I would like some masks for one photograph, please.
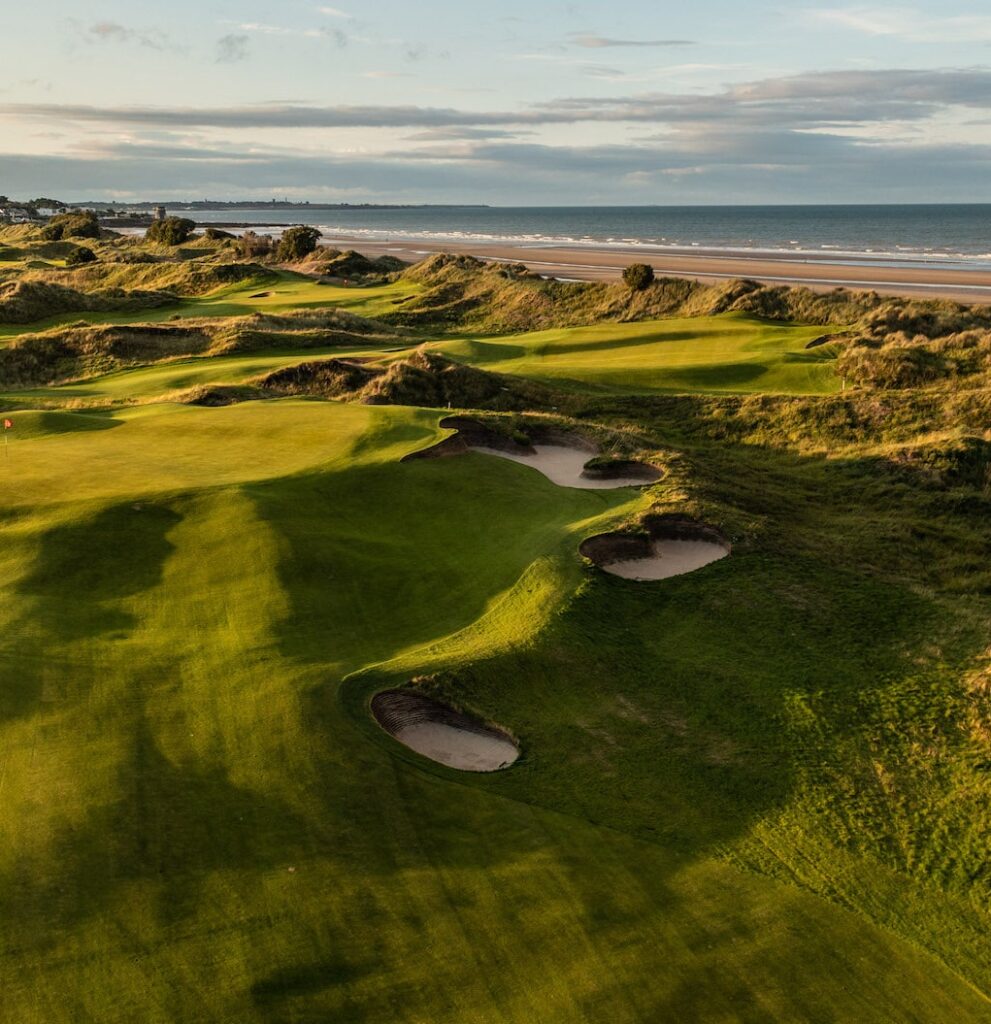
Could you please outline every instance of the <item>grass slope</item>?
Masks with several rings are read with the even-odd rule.
[[[367,349],[327,348],[317,349],[280,350],[276,352],[254,352],[249,355],[202,357],[175,360],[131,370],[124,370],[66,385],[0,392],[0,399],[12,404],[49,406],[121,404],[163,397],[187,389],[215,384],[238,384],[283,368],[323,357],[374,356],[378,354]]]
[[[805,349],[809,341],[821,336],[821,328],[776,325],[732,314],[713,318],[599,324],[594,327],[560,329],[492,339],[461,339],[436,343],[431,347],[456,360],[485,369],[577,389],[589,387],[623,393],[649,393],[654,391],[822,393],[839,390],[841,383],[835,372],[835,345]],[[321,355],[320,350],[293,350],[231,357],[199,358],[128,370],[60,387],[9,391],[1,396],[14,404],[38,402],[48,405],[120,403],[157,397],[187,388],[210,384],[233,384]],[[325,350],[322,355],[357,355],[389,361],[399,356],[364,348],[359,351]],[[336,303],[343,300],[337,294],[326,297]],[[386,295],[365,301],[386,302]]]
[[[828,345],[808,350],[805,345],[823,334],[822,328],[769,323],[740,314],[722,316],[600,324],[588,327],[561,328],[493,339],[478,338],[446,342],[439,346],[447,355],[484,368],[550,382],[596,385],[623,392],[665,391],[817,393],[839,390],[840,382],[833,371],[834,349]]]
[[[663,391],[820,393],[838,390],[841,383],[835,372],[835,347],[827,344],[808,351],[804,345],[821,334],[821,328],[772,325],[736,315],[696,320],[649,321],[547,331],[501,338],[446,341],[431,346],[457,360],[489,370],[579,389],[588,386],[623,393]],[[389,363],[397,355],[366,348],[352,351],[338,348],[289,350],[171,361],[143,368],[125,370],[61,386],[1,392],[0,397],[18,405],[36,403],[48,406],[118,404],[161,397],[184,389],[211,384],[237,384],[266,373],[321,356],[359,355]]]
[[[530,469],[485,456],[399,464],[399,457],[436,439],[438,412],[286,401],[213,410],[153,406],[109,416],[34,413],[6,463],[1,563],[10,596],[0,610],[0,739],[3,803],[0,812],[0,973],[6,1014],[19,1021],[390,1021],[909,1020],[986,1020],[990,1004],[970,983],[890,926],[744,864],[747,842],[760,823],[795,806],[801,764],[824,755],[782,725],[789,709],[831,682],[838,699],[869,684],[883,662],[893,682],[910,670],[902,646],[939,620],[925,601],[881,585],[862,593],[850,581],[809,627],[803,602],[779,604],[797,585],[818,596],[823,586],[807,564],[740,556],[666,588],[589,577],[574,553],[578,540],[644,503],[634,494],[559,489]],[[520,733],[526,754],[519,770],[472,779],[416,759],[369,723],[363,701],[384,680],[436,669],[457,670],[462,698]],[[877,627],[868,639],[835,631],[870,613]],[[826,668],[838,639],[844,656]]]
[[[315,348],[166,361],[56,387],[0,393],[16,424],[0,460],[0,893],[0,1017],[27,1024],[236,1021],[242,1024],[736,1021],[972,1023],[991,1019],[990,720],[991,508],[985,395],[975,368],[969,389],[838,390],[834,346],[804,347],[824,329],[730,315],[628,322],[629,293],[608,323],[494,337],[509,322],[588,321],[608,292],[509,277],[444,258],[384,288],[333,288],[281,271],[277,283],[215,291],[153,315],[215,317],[339,305],[370,317],[393,313],[423,285],[418,325],[443,329],[415,359],[362,347],[388,370],[394,400],[420,401],[433,347],[461,362],[555,386],[485,378],[509,399],[541,394],[540,419],[508,413],[503,428],[579,426],[616,453],[650,458],[668,471],[648,492],[563,490],[533,470],[486,454],[401,462],[441,438],[445,411],[288,398],[210,409],[171,403],[167,396],[197,386],[240,382],[320,353]],[[524,753],[512,770],[478,777],[446,769],[395,743],[368,715],[372,694],[416,677],[425,689],[512,730]],[[687,513],[720,525],[736,542],[732,556],[687,577],[644,585],[608,576],[578,558],[578,542],[650,511]],[[669,281],[637,302],[685,301],[692,287]],[[746,301],[780,310],[789,296],[737,286]],[[190,277],[178,264],[141,264],[151,276]],[[977,367],[978,341],[956,339],[954,349]]]
[[[0,341],[72,323],[113,324],[156,323],[168,320],[205,317],[216,318],[240,316],[256,312],[280,313],[292,310],[335,307],[368,317],[375,317],[391,311],[397,302],[417,292],[417,284],[402,281],[369,287],[350,287],[318,284],[314,279],[285,271],[270,271],[270,278],[251,283],[227,286],[200,297],[186,298],[160,308],[121,313],[81,312],[57,316],[24,324],[0,324]]]

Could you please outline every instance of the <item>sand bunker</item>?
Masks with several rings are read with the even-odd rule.
[[[675,540],[664,540],[654,542],[650,553],[644,557],[614,562],[601,566],[605,571],[617,576],[640,581],[664,579],[693,572],[730,554],[722,546],[709,541]]]
[[[633,463],[622,463],[624,471],[613,476],[600,471],[590,476],[585,470],[585,465],[593,455],[589,451],[557,444],[534,444],[531,451],[525,450],[518,452],[494,448],[484,445],[468,444],[471,450],[504,458],[536,469],[558,486],[587,489],[611,489],[627,486],[642,486],[660,478],[660,472],[645,465]]]
[[[715,528],[682,517],[660,516],[649,518],[644,524],[645,534],[604,534],[586,540],[580,547],[580,552],[605,571],[618,576],[637,581],[660,580],[693,572],[728,555],[732,547]]]
[[[405,456],[402,461],[453,456],[473,451],[506,459],[535,469],[559,486],[587,489],[612,489],[629,486],[643,486],[660,480],[663,474],[654,466],[629,460],[595,460],[599,449],[580,437],[560,432],[545,432],[538,444],[520,443],[469,418],[460,416],[443,419],[440,426],[457,429],[457,433],[428,448]]]
[[[416,752],[441,764],[464,771],[491,772],[507,767],[517,760],[520,751],[507,734],[482,724],[468,716],[413,690],[392,690],[376,694],[371,703],[371,710],[377,722],[398,741]]]

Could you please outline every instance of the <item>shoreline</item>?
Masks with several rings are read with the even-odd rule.
[[[907,259],[904,265],[846,256],[841,260],[828,255],[818,259],[803,253],[800,259],[784,253],[754,256],[709,250],[660,252],[637,247],[598,248],[593,245],[534,245],[529,243],[455,242],[422,239],[370,240],[355,235],[323,235],[322,244],[355,249],[369,256],[390,255],[413,263],[438,252],[475,256],[486,261],[521,263],[540,274],[565,280],[608,281],[618,279],[629,262],[650,263],[658,277],[682,277],[706,282],[748,278],[774,285],[804,286],[820,292],[842,287],[855,291],[872,290],[885,294],[925,298],[942,298],[965,303],[991,304],[991,268],[968,270],[940,266],[922,267]]]
[[[440,239],[403,237],[371,239],[357,234],[323,233],[320,244],[358,251],[371,257],[388,255],[413,263],[438,253],[474,256],[488,262],[519,263],[544,276],[566,281],[616,281],[631,262],[644,262],[652,266],[657,277],[677,277],[709,283],[745,278],[776,286],[800,286],[824,293],[838,288],[912,298],[944,299],[967,304],[991,305],[991,266],[962,267],[949,260],[923,261],[916,256],[870,255],[844,252],[751,252],[698,247],[661,249],[639,245]],[[199,229],[210,227],[278,234],[290,225],[225,221],[198,224]]]

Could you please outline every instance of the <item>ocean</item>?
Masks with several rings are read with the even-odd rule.
[[[234,221],[276,227],[294,223],[313,224],[330,236],[345,235],[377,241],[394,241],[524,242],[531,246],[572,245],[636,248],[652,251],[698,249],[749,254],[806,254],[821,259],[861,259],[905,265],[991,268],[991,204],[965,205],[658,207],[439,207],[380,209],[198,210],[188,214],[201,223]]]

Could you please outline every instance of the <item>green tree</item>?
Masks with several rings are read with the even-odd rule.
[[[86,238],[99,240],[101,236],[101,231],[96,214],[91,211],[77,211],[59,215],[50,219],[42,230],[42,237],[46,240],[57,240],[73,238]]]
[[[85,246],[77,246],[66,256],[66,267],[75,267],[80,266],[97,261],[97,257],[93,250]]]
[[[623,280],[632,291],[640,291],[646,289],[654,280],[654,273],[653,268],[649,265],[641,263],[634,263],[625,268],[623,272]]]
[[[302,259],[314,251],[322,232],[313,227],[300,225],[289,228],[283,234],[276,250],[277,259],[282,262],[288,262]]]
[[[189,239],[196,227],[195,221],[189,219],[172,216],[152,223],[147,230],[145,238],[150,241],[157,242],[169,246],[178,246]]]

